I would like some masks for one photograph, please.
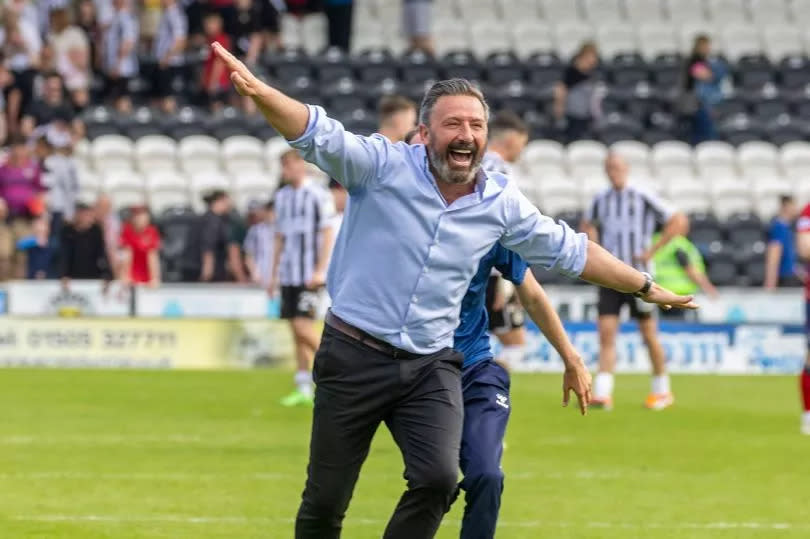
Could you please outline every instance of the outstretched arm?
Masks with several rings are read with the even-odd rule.
[[[531,271],[527,270],[522,284],[517,287],[517,294],[522,305],[549,342],[559,354],[565,365],[565,370],[563,382],[563,405],[567,406],[572,389],[577,397],[582,415],[585,415],[591,396],[591,376],[577,351],[569,339],[558,315],[541,285],[537,281]]]
[[[289,140],[297,139],[306,131],[309,115],[309,111],[306,105],[289,97],[261,81],[239,60],[218,43],[214,42],[212,46],[213,50],[217,57],[223,61],[230,73],[230,79],[239,94],[251,98],[267,120],[282,136]]]

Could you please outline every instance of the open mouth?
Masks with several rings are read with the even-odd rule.
[[[472,163],[474,155],[472,149],[450,149],[448,152],[449,164],[455,168],[468,168]]]

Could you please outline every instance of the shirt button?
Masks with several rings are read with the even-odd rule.
[[[418,302],[418,298],[415,294],[413,297],[412,295],[412,301],[413,303],[417,303]]]

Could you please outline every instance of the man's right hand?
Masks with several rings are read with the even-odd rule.
[[[640,298],[647,303],[657,304],[665,310],[676,308],[693,310],[698,308],[698,304],[694,302],[694,296],[684,296],[678,295],[666,289],[655,283],[653,283],[648,293]]]
[[[587,369],[581,359],[577,358],[576,360],[568,362],[563,377],[563,406],[568,406],[571,390],[576,394],[581,414],[586,415],[588,406],[591,400],[591,384],[592,380],[590,372]]]

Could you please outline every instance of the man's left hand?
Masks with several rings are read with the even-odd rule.
[[[563,406],[568,406],[571,391],[573,390],[577,397],[580,409],[582,415],[586,415],[588,406],[591,400],[591,375],[580,358],[578,358],[566,367],[563,377]]]

